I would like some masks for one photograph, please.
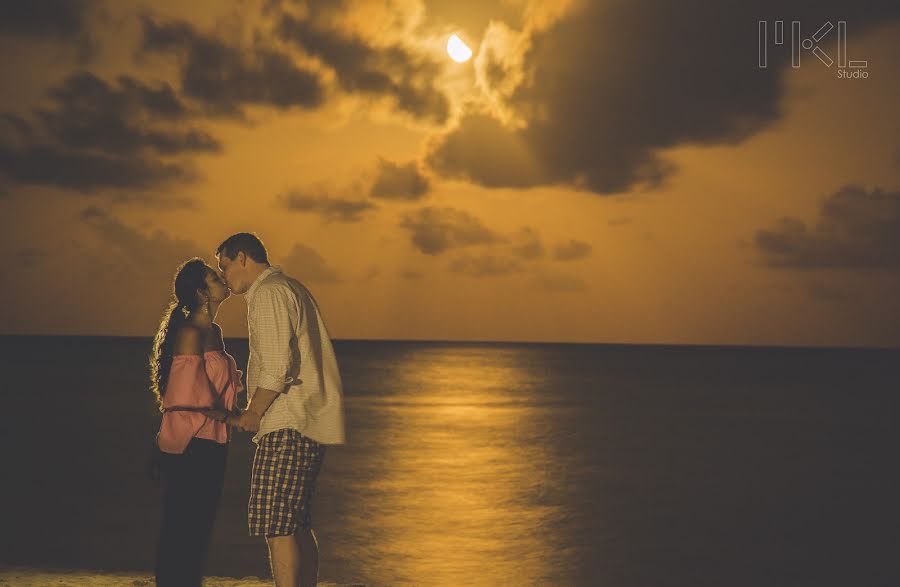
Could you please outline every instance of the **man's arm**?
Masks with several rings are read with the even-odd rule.
[[[245,412],[232,422],[239,428],[253,432],[258,431],[261,418],[279,395],[283,392],[288,382],[291,365],[292,355],[290,344],[294,334],[297,318],[297,311],[291,294],[282,287],[268,287],[258,291],[254,297],[249,323],[250,329],[251,354],[258,358],[260,369],[257,387]]]
[[[259,430],[261,418],[271,405],[280,393],[276,391],[271,390],[260,387],[257,387],[252,400],[244,412],[239,417],[229,420],[232,424],[243,430],[251,432],[256,432]]]

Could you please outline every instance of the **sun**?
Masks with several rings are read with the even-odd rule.
[[[447,51],[450,57],[455,61],[459,63],[462,63],[470,59],[472,55],[472,50],[455,34],[449,38],[447,45]]]

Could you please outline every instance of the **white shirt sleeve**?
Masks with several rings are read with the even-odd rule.
[[[292,381],[290,374],[292,357],[291,341],[295,334],[299,316],[296,298],[290,291],[278,286],[259,287],[255,293],[249,311],[248,322],[251,354],[258,359],[259,373],[256,383],[258,387],[282,393]]]

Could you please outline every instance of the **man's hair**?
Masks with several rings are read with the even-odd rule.
[[[217,257],[223,254],[230,259],[234,260],[239,252],[243,252],[247,256],[259,263],[268,263],[268,258],[267,251],[263,243],[255,234],[249,233],[238,233],[229,237],[225,240],[217,247],[216,252]]]

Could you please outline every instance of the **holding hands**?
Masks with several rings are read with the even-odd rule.
[[[225,423],[242,431],[256,433],[259,429],[261,417],[254,412],[249,410],[241,412],[233,412],[220,408],[211,408],[204,411],[205,415],[219,422]]]
[[[228,424],[242,431],[255,433],[259,431],[261,416],[250,410],[246,410],[239,415],[229,415],[227,421]]]

